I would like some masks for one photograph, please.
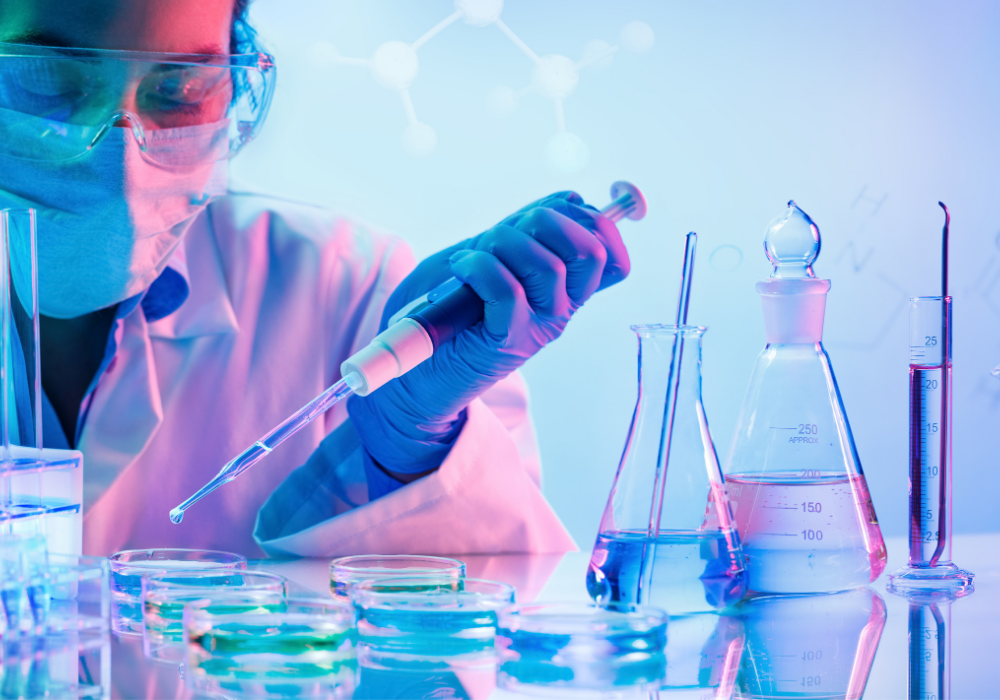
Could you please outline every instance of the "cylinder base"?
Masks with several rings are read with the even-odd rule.
[[[890,573],[886,590],[890,593],[915,600],[931,602],[938,600],[953,600],[974,592],[974,574],[961,569],[951,563],[930,567],[903,567]]]

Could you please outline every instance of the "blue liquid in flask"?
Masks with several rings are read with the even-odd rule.
[[[699,326],[632,326],[640,340],[640,392],[626,445],[593,551],[587,577],[588,593],[597,601],[647,604],[666,609],[672,616],[714,611],[738,602],[747,590],[743,558],[701,398],[701,340],[705,330]],[[676,401],[671,426],[667,406]]]
[[[688,612],[707,611],[725,607],[739,601],[745,592],[743,565],[734,546],[735,533],[717,531],[697,532],[661,532],[659,537],[651,538],[644,532],[606,532],[598,536],[587,578],[588,591],[593,598],[628,603],[638,603],[640,598],[659,604],[671,603],[670,611],[681,610]]]

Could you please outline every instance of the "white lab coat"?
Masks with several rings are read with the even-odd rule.
[[[169,264],[187,279],[191,294],[176,312],[149,323],[139,307],[115,329],[118,351],[96,388],[79,443],[85,459],[84,551],[98,556],[129,548],[170,547],[212,548],[259,556],[262,552],[279,555],[330,556],[357,553],[435,553],[562,552],[576,549],[572,539],[541,494],[538,455],[522,380],[513,375],[468,406],[468,419],[446,460],[436,472],[369,504],[360,443],[343,403],[296,435],[249,471],[192,507],[181,525],[170,524],[167,512],[202,486],[227,461],[340,377],[339,364],[375,336],[387,296],[415,265],[410,250],[396,238],[371,231],[318,208],[253,195],[230,194],[215,201],[197,218]]]

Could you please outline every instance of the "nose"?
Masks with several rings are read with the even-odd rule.
[[[109,116],[91,142],[88,150],[92,149],[99,143],[112,127],[130,128],[137,143],[142,151],[145,151],[147,147],[144,130],[140,120],[135,114],[129,111],[119,111]]]

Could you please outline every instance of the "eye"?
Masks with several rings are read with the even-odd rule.
[[[12,110],[59,119],[65,118],[85,99],[96,92],[94,77],[87,67],[76,61],[41,61],[32,59],[12,60],[7,62],[0,74],[0,106]]]
[[[186,67],[154,73],[144,82],[156,98],[162,101],[188,105],[196,104],[213,98],[220,93],[229,89],[229,75],[226,69],[215,67]]]

